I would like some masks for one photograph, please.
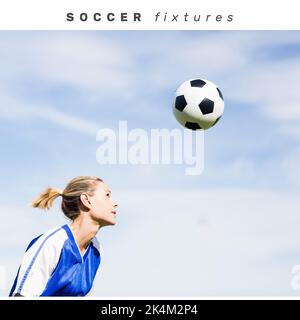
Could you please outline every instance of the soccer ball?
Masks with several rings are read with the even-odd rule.
[[[207,80],[199,79],[193,79],[184,82],[177,88],[173,108],[173,112],[178,122],[186,128],[193,130],[209,129],[217,123],[223,114],[224,108],[224,101],[223,96],[219,88],[213,83]]]

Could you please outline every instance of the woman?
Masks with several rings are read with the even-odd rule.
[[[71,223],[51,230],[32,240],[26,251],[9,296],[85,296],[91,289],[101,259],[98,240],[94,237],[102,226],[115,225],[117,203],[111,198],[111,192],[103,181],[97,177],[81,176],[72,179],[63,191],[53,188],[49,188],[42,192],[39,197],[32,202],[33,208],[49,209],[56,198],[62,196],[61,208],[64,214],[70,219]]]

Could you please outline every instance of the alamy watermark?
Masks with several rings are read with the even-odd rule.
[[[96,152],[96,158],[98,163],[102,165],[108,164],[113,165],[131,164],[132,165],[185,165],[185,175],[199,175],[203,172],[204,166],[204,135],[203,131],[194,131],[186,129],[174,129],[170,130],[165,128],[147,130],[139,128],[128,130],[128,125],[127,121],[119,121],[117,131],[109,128],[100,129],[97,133],[96,140],[101,143]]]

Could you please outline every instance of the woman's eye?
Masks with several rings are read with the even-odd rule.
[[[110,194],[109,193],[106,194],[109,198]]]

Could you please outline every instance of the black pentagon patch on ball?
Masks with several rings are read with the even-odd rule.
[[[224,101],[224,99],[222,93],[218,87],[217,90],[221,99]]]
[[[198,123],[188,122],[186,122],[185,125],[186,128],[193,130],[201,129],[201,128]]]
[[[221,117],[222,116],[218,117],[212,125],[212,126],[216,125],[219,120]]]
[[[187,104],[187,103],[185,99],[184,95],[179,95],[181,96],[177,96],[175,102],[175,108],[178,110],[182,112],[186,106]]]
[[[197,79],[190,81],[191,87],[197,87],[202,88],[206,83],[206,82],[200,79]]]
[[[199,107],[203,115],[209,114],[213,112],[214,108],[214,102],[207,98],[204,98],[200,104],[199,103]]]

